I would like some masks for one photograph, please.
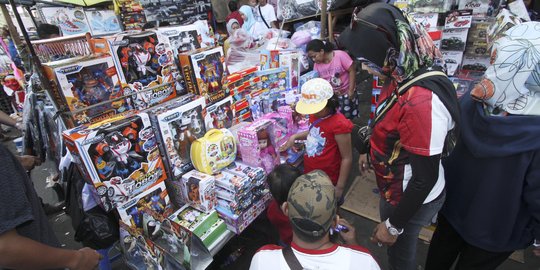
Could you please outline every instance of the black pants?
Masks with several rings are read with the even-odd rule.
[[[463,239],[443,216],[439,215],[437,226],[432,238],[428,253],[425,270],[441,270],[450,269],[456,259],[458,260],[456,264],[455,270],[486,270],[495,269],[501,264],[510,256],[512,252],[491,252],[474,246],[469,244]]]

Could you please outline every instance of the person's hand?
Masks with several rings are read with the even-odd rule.
[[[347,221],[348,220],[342,219],[341,218],[338,220],[338,224],[342,225],[348,228],[345,230],[340,231],[340,234],[346,244],[351,245],[357,245],[356,239],[356,235],[354,226]]]
[[[372,170],[369,165],[368,160],[367,154],[361,154],[359,157],[358,162],[360,175],[362,175],[368,172],[372,172]]]
[[[343,194],[344,188],[345,187],[337,186],[335,188],[335,194],[337,199],[340,200]]]
[[[385,245],[392,246],[396,241],[398,236],[393,236],[389,233],[384,221],[383,221],[376,226],[370,239],[372,243],[376,243],[380,246]]]
[[[349,100],[351,100],[351,101],[355,99],[356,97],[356,93],[354,90],[353,92],[349,92],[348,95]]]
[[[32,170],[35,166],[37,166],[41,165],[42,162],[38,157],[30,155],[24,155],[18,157],[19,161],[25,170],[28,171]]]
[[[96,250],[86,247],[81,249],[80,249],[75,253],[77,253],[74,266],[69,268],[72,270],[87,270],[97,269],[99,261],[101,260],[102,256]]]
[[[294,146],[294,142],[295,140],[294,136],[291,136],[286,142],[279,147],[279,152],[281,152],[285,151]]]
[[[20,130],[18,131],[24,132],[25,130],[25,125],[21,122],[17,122],[15,126],[17,130]]]

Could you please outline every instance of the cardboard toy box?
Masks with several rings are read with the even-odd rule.
[[[236,116],[233,121],[233,124],[237,124],[241,122],[250,120],[252,116],[251,112],[247,98],[250,93],[259,87],[260,77],[255,73],[258,71],[258,67],[254,67],[246,69],[230,74],[226,80],[225,87],[230,94],[233,98],[234,109]]]
[[[90,126],[81,126],[64,132],[63,136],[66,145],[88,181],[93,184],[105,210],[108,211],[127,201],[142,192],[166,179],[167,175],[154,131],[147,113],[141,113],[135,116],[123,119],[111,119],[107,122],[103,122]]]
[[[196,235],[200,237],[211,228],[213,224],[217,223],[219,219],[218,214],[215,210],[207,213],[202,212],[188,205],[185,205],[175,212],[169,216],[169,219],[179,224],[183,227],[187,229]]]
[[[224,57],[222,47],[217,47],[196,52],[183,53],[179,54],[179,59],[182,71],[188,92],[203,96],[209,104],[214,103],[228,96],[229,94],[223,86],[225,81],[226,75],[224,64]]]
[[[190,157],[191,144],[206,133],[206,128],[204,122],[204,116],[205,102],[204,98],[200,97],[187,103],[182,102],[178,103],[174,102],[166,104],[164,109],[150,110],[155,126],[159,128],[160,145],[161,149],[166,156],[168,166],[172,175],[171,180],[179,181],[181,175],[193,169]]]
[[[121,98],[124,94],[120,82],[112,57],[108,56],[101,57],[84,57],[47,63],[43,65],[48,78],[55,81],[57,85],[53,85],[52,97],[59,104],[63,104],[65,108],[72,112],[83,110],[72,114],[73,119],[76,126],[87,123],[95,123],[106,119],[118,114],[126,113],[133,108],[129,98]]]
[[[169,48],[173,51],[175,56],[181,53],[192,51],[202,48],[206,48],[214,44],[212,43],[204,42],[208,40],[207,36],[203,42],[203,37],[205,37],[208,32],[208,25],[206,21],[202,21],[201,23],[178,26],[165,27],[159,28],[156,31],[159,40],[165,44]]]
[[[234,214],[229,211],[218,206],[216,209],[218,211],[219,215],[225,222],[229,230],[237,234],[239,234],[253,222],[259,215],[265,211],[268,204],[272,198],[270,192],[267,192],[259,201],[252,203],[254,204],[240,215]]]
[[[242,161],[247,164],[253,166],[262,167],[268,174],[277,165],[279,165],[279,152],[276,150],[280,148],[277,141],[278,136],[274,121],[270,119],[259,119],[243,130],[238,131],[239,143],[238,148],[241,153]]]
[[[225,223],[222,219],[218,219],[218,221],[211,226],[200,238],[208,249],[212,245],[216,242],[217,238],[218,239],[224,234],[226,233],[227,229],[227,227]]]
[[[256,90],[251,92],[246,98],[248,99],[253,119],[257,119],[266,113],[275,112],[279,106],[285,105],[285,92],[287,89],[289,78],[288,68],[281,68],[259,71],[255,74],[260,78],[259,88]]]
[[[177,87],[183,89],[181,77],[173,56],[174,52],[166,48],[164,43],[159,42],[156,34],[152,32],[142,32],[138,33],[123,34],[107,38],[108,44],[116,66],[122,68],[118,71],[124,87],[125,94],[132,94],[131,98],[136,108],[140,110],[145,109],[174,98],[177,96]]]
[[[195,170],[192,170],[182,176],[182,182],[181,182],[184,198],[186,203],[199,210],[205,212],[209,212],[213,210],[217,204],[217,200],[215,192],[215,179],[212,175],[205,174]]]
[[[206,109],[205,125],[207,130],[209,130],[213,128],[218,129],[227,128],[227,129],[231,127],[235,118],[235,109],[233,105],[233,100],[232,96],[229,96],[224,99],[212,105],[209,105]]]
[[[157,213],[162,215],[170,205],[169,196],[164,182],[160,182],[126,202],[118,206],[117,210],[121,220],[125,223],[138,228],[143,228],[143,213],[147,208]]]
[[[224,171],[225,172],[237,175],[243,178],[249,177],[255,185],[261,185],[266,183],[266,173],[264,169],[260,167],[255,166],[251,166],[244,162],[237,160],[227,167]]]

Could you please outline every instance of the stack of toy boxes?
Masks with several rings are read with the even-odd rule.
[[[146,18],[143,13],[143,9],[139,1],[131,0],[121,0],[113,2],[119,6],[122,22],[124,26],[124,30],[128,31],[129,30],[141,30],[143,25],[146,23]]]
[[[123,119],[112,119],[108,122],[102,122],[92,126],[82,126],[63,132],[65,143],[82,172],[94,186],[105,210],[108,211],[126,202],[138,194],[168,178],[158,145],[157,140],[150,122],[149,116],[145,113],[141,113],[135,116]]]
[[[188,205],[185,205],[174,213],[169,216],[169,219],[187,229],[200,238],[206,247],[209,247],[226,232],[227,228],[223,220],[219,218],[217,212],[213,210],[207,213],[202,212]]]
[[[259,119],[244,129],[239,131],[238,134],[239,143],[238,148],[242,158],[242,161],[249,165],[257,167],[262,167],[268,173],[277,165],[279,165],[279,153],[277,150],[279,146],[276,140],[279,136],[275,133],[278,131],[275,126],[277,124],[271,119]]]
[[[122,98],[124,94],[120,84],[120,81],[113,60],[110,56],[105,56],[101,57],[82,57],[48,63],[43,65],[49,79],[55,81],[56,85],[53,84],[52,98],[62,107],[59,110],[67,109],[71,111],[75,126],[87,123],[95,123],[111,117],[118,114],[124,114],[132,109],[132,105],[129,99]]]
[[[260,64],[261,70],[264,70],[276,68],[287,68],[287,79],[285,87],[288,88],[295,88],[299,87],[300,67],[301,52],[294,50],[262,50],[260,56]]]
[[[230,94],[233,98],[234,109],[236,113],[236,116],[233,121],[233,124],[238,124],[238,123],[252,119],[252,115],[248,100],[247,99],[250,93],[259,87],[260,77],[255,73],[259,70],[256,66],[251,68],[245,69],[231,74],[227,76],[226,83],[226,87],[225,87]]]
[[[148,108],[174,98],[177,96],[176,88],[183,88],[179,71],[176,64],[171,50],[166,48],[165,44],[159,42],[156,34],[152,32],[143,32],[135,34],[122,34],[106,38],[116,66],[121,67],[118,71],[121,80],[124,86],[124,94],[131,94],[131,98],[136,108],[140,110]]]
[[[223,171],[221,176],[216,176],[216,182],[218,193],[218,207],[216,208],[221,218],[223,218],[229,230],[239,234],[260,214],[266,209],[267,203],[272,199],[266,181],[266,174],[262,168],[250,166],[242,162],[236,161]],[[231,198],[231,193],[237,196],[236,200],[227,200]],[[245,203],[244,200],[250,200],[250,204]]]
[[[179,54],[179,58],[182,71],[188,92],[200,95],[206,98],[208,104],[214,103],[224,98],[229,95],[224,86],[226,75],[224,63],[224,59],[222,47],[217,47],[196,52],[183,53]]]
[[[278,106],[285,105],[285,94],[287,89],[288,75],[288,68],[283,67],[281,68],[258,71],[255,75],[260,78],[260,81],[258,90],[252,91],[248,97],[253,119],[259,119],[263,114],[277,111]]]
[[[213,211],[217,203],[215,185],[215,180],[214,176],[202,173],[196,170],[192,170],[182,176],[181,187],[184,197],[184,201],[193,207],[199,210],[207,213]]]

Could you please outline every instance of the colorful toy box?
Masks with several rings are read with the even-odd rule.
[[[266,192],[259,201],[254,202],[252,206],[245,211],[239,215],[231,212],[219,206],[215,209],[218,211],[219,215],[224,221],[226,224],[228,229],[234,233],[239,234],[253,222],[259,215],[265,211],[268,204],[272,198],[270,192]]]
[[[268,119],[274,121],[275,125],[274,126],[274,132],[275,136],[274,140],[277,142],[278,147],[284,144],[288,140],[290,136],[296,133],[297,127],[293,120],[293,114],[292,110],[290,106],[280,106],[277,112],[269,113],[262,116],[263,119]]]
[[[74,159],[89,182],[93,184],[105,210],[108,211],[127,201],[142,192],[166,179],[167,175],[153,128],[150,123],[149,116],[145,113],[141,113],[135,116],[123,119],[112,119],[108,122],[102,122],[92,126],[83,126],[63,132],[64,141]]]
[[[298,51],[280,51],[279,60],[279,67],[287,67],[289,73],[287,81],[287,87],[292,89],[293,88],[297,88],[299,83],[300,71],[300,65],[301,53]]]
[[[212,105],[207,106],[206,111],[205,123],[207,130],[214,128],[216,129],[229,128],[231,127],[235,118],[235,109],[233,105],[233,100],[232,96],[229,96],[224,99]]]
[[[279,51],[277,50],[262,50],[260,53],[260,64],[261,70],[271,69],[280,67],[279,58]]]
[[[285,91],[287,90],[288,74],[288,68],[279,68],[275,69],[270,69],[256,72],[256,76],[260,77],[261,81],[257,90],[251,92],[246,98],[248,99],[253,119],[259,119],[263,114],[277,111],[278,107],[285,104]]]
[[[119,232],[120,242],[120,246],[123,252],[126,263],[130,269],[140,270],[149,269],[159,269],[158,256],[154,250],[152,243],[148,242],[142,234],[141,230],[130,226],[120,221],[120,228]]]
[[[206,47],[206,44],[202,43],[202,38],[200,34],[196,25],[186,25],[182,26],[175,26],[171,27],[159,28],[156,31],[159,40],[165,44],[169,48],[173,51],[176,57],[179,53],[187,52]]]
[[[185,202],[189,204],[193,207],[201,211],[205,212],[209,212],[213,210],[217,204],[215,192],[215,180],[213,176],[199,172],[195,170],[192,170],[182,176],[182,181],[181,183],[184,194]]]
[[[187,205],[186,205],[168,217],[174,222],[187,229],[197,236],[202,240],[206,247],[210,247],[220,236],[226,232],[226,227],[222,220],[218,217],[218,213],[214,210],[208,213],[201,212]]]
[[[162,150],[166,155],[167,162],[172,175],[172,179],[180,180],[181,175],[189,171],[193,168],[190,158],[191,145],[197,139],[201,137],[207,132],[204,123],[204,115],[205,99],[200,97],[182,106],[183,101],[178,104],[172,101],[172,104],[167,103],[164,109],[150,110],[155,126],[159,127],[160,146]]]
[[[82,7],[51,7],[43,6],[38,8],[38,10],[45,23],[56,25],[60,28],[63,36],[75,35],[84,34],[90,31],[87,20],[86,16]]]
[[[179,54],[179,59],[188,92],[200,95],[206,98],[208,103],[214,103],[224,98],[230,94],[225,92],[223,88],[226,75],[223,62],[224,60],[222,47],[217,47],[197,52],[185,53]]]
[[[110,50],[117,67],[122,67],[119,71],[120,77],[124,85],[124,93],[132,95],[131,98],[137,109],[141,110],[169,100],[177,96],[177,87],[183,89],[182,80],[174,59],[174,52],[166,48],[165,44],[159,42],[155,33],[151,32],[142,32],[135,34],[124,34],[111,37],[107,39]]]
[[[276,138],[278,138],[276,132],[278,132],[275,126],[275,122],[268,119],[259,119],[245,129],[238,132],[239,142],[240,142],[238,147],[242,157],[242,161],[246,164],[263,168],[268,173],[277,165],[279,164],[279,153],[277,150],[279,147]]]
[[[126,202],[118,206],[117,210],[122,221],[137,228],[143,228],[143,213],[147,208],[157,213],[162,215],[170,205],[169,202],[170,202],[168,193],[164,181],[157,184]]]
[[[229,130],[224,128],[225,129],[212,129],[207,132],[204,137],[198,139],[191,145],[191,158],[193,165],[198,171],[209,174],[215,174],[233,162],[236,158],[237,149],[235,140],[232,134]]]
[[[233,125],[241,122],[250,120],[252,116],[249,104],[247,98],[250,93],[259,87],[260,77],[255,73],[259,70],[256,66],[251,68],[245,69],[238,72],[233,73],[227,77],[226,82],[226,86],[227,90],[233,98],[234,109],[236,116],[233,121]]]
[[[44,68],[49,79],[55,80],[56,85],[53,85],[52,97],[56,100],[57,104],[64,104],[72,113],[75,125],[98,122],[106,119],[118,114],[126,113],[133,108],[129,99],[121,97],[124,95],[116,69],[114,65],[112,57],[108,56],[93,58],[87,57],[65,60],[44,64]]]

